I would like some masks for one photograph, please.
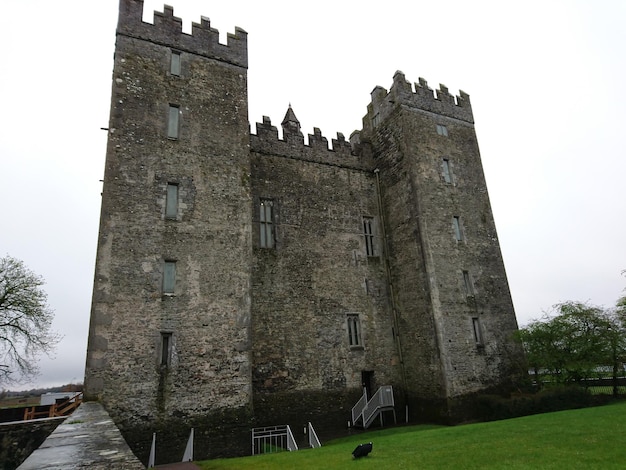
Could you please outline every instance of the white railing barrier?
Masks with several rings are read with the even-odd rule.
[[[367,391],[365,387],[363,389],[363,394],[351,410],[352,423],[353,427],[362,416],[363,412],[368,403],[367,396]]]
[[[298,447],[296,443],[292,433],[289,425],[286,426],[288,435],[287,442],[287,450],[290,451],[298,450]]]
[[[193,457],[194,449],[193,451],[194,433],[194,428],[192,428],[188,440],[184,453],[183,457],[182,462],[189,462],[193,461]]]
[[[317,448],[321,447],[321,444],[317,435],[311,423],[309,421],[308,426],[308,436],[309,444],[311,448]]]
[[[148,464],[148,469],[153,468],[155,467],[156,447],[156,433],[153,433],[153,435],[151,447]]]
[[[290,425],[283,425],[281,426],[275,426],[252,429],[252,455],[267,453],[278,452],[286,450],[290,451],[299,450],[289,426]]]
[[[363,427],[367,428],[371,422],[376,416],[379,411],[385,409],[393,409],[394,405],[394,399],[392,386],[384,386],[379,388],[373,396],[367,403],[362,413]]]

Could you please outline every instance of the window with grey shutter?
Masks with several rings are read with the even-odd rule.
[[[449,159],[443,159],[442,164],[443,180],[444,178],[445,183],[450,184],[452,183],[452,176]]]
[[[167,185],[166,200],[165,217],[168,219],[176,219],[178,212],[178,184],[168,183]]]
[[[260,248],[274,248],[274,215],[273,210],[274,208],[273,201],[268,199],[261,199],[259,206],[259,214],[260,244]]]
[[[164,295],[172,295],[175,293],[176,271],[176,261],[165,261],[164,265],[163,274],[163,287],[162,285]]]
[[[168,124],[168,132],[167,137],[171,139],[178,139],[179,133],[179,107],[175,105],[169,105]]]
[[[456,241],[460,241],[463,239],[463,235],[461,229],[460,219],[458,216],[454,216],[453,219],[453,227]]]
[[[464,285],[467,297],[468,296],[474,296],[474,291],[469,272],[465,270],[462,272],[463,276]]]
[[[180,76],[181,70],[181,53],[177,51],[171,51],[170,70],[171,75],[178,76]]]

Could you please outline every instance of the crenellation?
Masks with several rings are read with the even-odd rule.
[[[328,142],[327,138],[323,137],[319,128],[314,127],[314,134],[308,134],[309,144],[312,148],[317,149],[324,150],[328,150]]]
[[[400,70],[394,74],[393,83],[389,92],[377,85],[371,93],[371,102],[363,119],[363,126],[365,130],[376,126],[391,113],[396,106],[403,105],[472,123],[474,122],[468,93],[460,91],[458,97],[450,94],[448,88],[441,83],[438,90],[432,90],[425,79],[420,77],[414,87],[406,80],[405,76]]]
[[[445,85],[441,84],[439,85],[439,89],[437,92],[437,98],[441,101],[449,104],[453,106],[458,106],[457,102],[454,96],[450,94],[448,89]]]
[[[279,138],[277,127],[273,126],[269,117],[263,116],[262,123],[256,122],[256,134],[250,134],[250,146],[252,151],[267,155],[273,155],[315,162],[323,164],[343,166],[365,170],[371,169],[373,164],[372,160],[356,154],[353,150],[352,142],[346,141],[344,134],[337,132],[337,139],[331,139],[332,147],[329,148],[328,141],[319,128],[314,127],[313,134],[308,134],[308,144],[306,144],[293,110],[290,107],[282,124],[283,132],[283,139]]]
[[[278,131],[276,127],[272,125],[271,120],[268,116],[263,116],[263,123],[256,123],[256,134],[259,138],[263,139],[276,141],[279,140]]]
[[[165,4],[163,12],[154,11],[153,16],[153,24],[143,22],[143,0],[120,0],[120,12],[117,30],[118,34],[145,40],[175,48],[181,51],[192,53],[242,67],[247,68],[248,64],[247,51],[247,32],[241,28],[235,26],[235,33],[227,33],[227,45],[219,43],[219,31],[210,27],[210,19],[201,16],[201,23],[192,23],[192,34],[184,33],[182,29],[182,20],[174,15],[174,8]]]
[[[211,27],[210,23],[210,19],[206,17],[201,17],[201,23],[192,22],[192,36],[197,37],[199,42],[203,42],[207,44],[219,44],[219,31],[216,29]]]
[[[332,148],[334,152],[342,153],[348,155],[352,154],[352,147],[350,142],[346,141],[345,137],[343,133],[337,132],[337,139],[331,139],[332,144]]]
[[[168,5],[164,5],[163,12],[155,11],[153,13],[153,22],[154,26],[160,29],[169,30],[174,34],[182,33],[182,19],[178,17],[174,16],[174,11],[173,7]]]
[[[406,79],[404,73],[400,71],[396,71],[393,77],[393,83],[390,90],[391,100],[392,102],[401,101],[405,101],[410,100],[413,93],[412,87],[410,83]]]

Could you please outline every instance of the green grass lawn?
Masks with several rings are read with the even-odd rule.
[[[378,430],[323,443],[322,448],[238,458],[205,461],[198,463],[203,470],[222,469],[378,469],[589,469],[626,468],[626,402],[604,406],[550,413],[499,421],[450,427],[432,426],[409,426]],[[373,441],[373,452],[367,457],[353,461],[351,453],[358,443]]]

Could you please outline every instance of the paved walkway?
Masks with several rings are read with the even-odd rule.
[[[54,431],[39,448],[32,453],[18,468],[18,470],[75,470],[79,469],[100,470],[141,470],[146,469],[131,451],[118,430],[103,407],[98,402],[85,402],[60,425]],[[195,467],[170,467],[182,470],[199,468]]]
[[[190,462],[186,462],[184,463],[176,463],[163,465],[159,465],[155,468],[158,470],[200,470],[200,467]]]

